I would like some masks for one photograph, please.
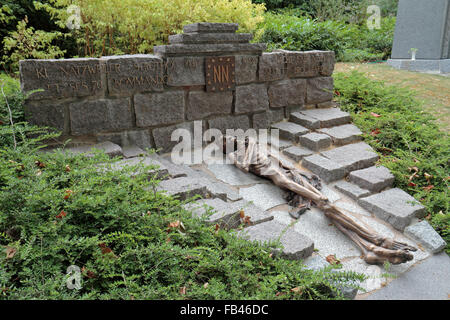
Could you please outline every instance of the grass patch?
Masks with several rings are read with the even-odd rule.
[[[386,85],[381,81],[369,79],[359,72],[354,71],[350,73],[335,73],[335,96],[341,105],[341,109],[351,113],[355,124],[363,131],[365,140],[370,145],[380,154],[379,163],[390,169],[396,178],[394,185],[404,190],[421,202],[428,210],[426,218],[447,242],[450,243],[450,232],[449,225],[450,219],[449,206],[448,185],[450,178],[449,170],[450,148],[450,141],[447,133],[440,131],[435,119],[431,114],[424,110],[421,102],[413,98],[414,93],[407,89],[394,85]],[[450,252],[449,244],[445,251]]]

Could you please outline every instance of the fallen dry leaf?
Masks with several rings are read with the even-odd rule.
[[[340,264],[340,261],[334,256],[336,255],[329,255],[326,257],[326,261],[331,264],[333,265],[336,264]]]
[[[239,215],[240,213],[240,217],[242,220],[245,216],[245,214],[244,210],[240,210]]]
[[[426,187],[424,187],[422,188],[426,191],[430,191],[433,187],[434,189],[434,185],[430,185]]]
[[[206,290],[207,287],[208,289],[209,283],[207,282],[206,283],[205,282],[203,286]]]
[[[62,218],[67,216],[67,214],[63,209],[56,217],[56,218],[61,219],[62,219]]]
[[[65,171],[68,172],[72,171],[71,170],[70,166],[68,165],[65,166]]]
[[[186,293],[186,287],[185,286],[180,288],[180,293],[181,295],[185,295]]]
[[[11,247],[7,247],[6,250],[6,259],[10,259],[13,258],[17,251],[15,248]]]
[[[377,118],[381,117],[382,116],[373,112],[371,112],[371,115]]]
[[[296,287],[292,289],[291,288],[291,292],[297,293],[300,294],[302,293],[302,291],[301,287]]]

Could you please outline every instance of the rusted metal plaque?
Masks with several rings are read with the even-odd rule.
[[[235,87],[235,59],[234,55],[229,57],[209,57],[205,58],[205,68],[206,92],[221,92],[229,90],[233,90]]]

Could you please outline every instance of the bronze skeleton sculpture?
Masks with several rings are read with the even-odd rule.
[[[224,136],[222,140],[222,150],[234,165],[243,170],[271,180],[276,185],[290,192],[290,204],[300,208],[303,212],[312,201],[323,212],[337,228],[346,235],[360,248],[364,261],[369,264],[381,264],[387,262],[394,264],[398,264],[413,260],[413,255],[408,251],[416,251],[417,249],[404,243],[398,242],[392,239],[381,236],[360,225],[343,213],[326,198],[318,189],[321,189],[320,180],[317,176],[298,170],[274,155],[268,150],[264,152],[254,138],[239,139],[234,136]]]

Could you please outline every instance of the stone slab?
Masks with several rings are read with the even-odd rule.
[[[423,221],[417,223],[406,227],[404,233],[408,236],[424,245],[425,247],[433,253],[437,253],[441,251],[446,247],[446,243],[444,239],[442,239],[440,235],[435,231],[427,221],[423,220]]]
[[[96,135],[97,141],[99,142],[110,141],[119,145],[123,147],[134,145],[142,149],[142,150],[146,150],[149,148],[154,148],[152,141],[151,143],[150,132],[147,130],[129,130],[120,132],[112,133],[100,133]]]
[[[205,61],[204,57],[190,56],[186,56],[182,57],[167,57],[165,64],[165,70],[167,74],[167,85],[172,86],[188,86],[205,85],[205,71],[204,67]]]
[[[228,129],[234,129],[232,130],[238,129],[247,130],[250,128],[250,124],[249,117],[246,115],[234,116],[236,115],[231,115],[229,116],[219,117],[212,119],[208,120],[208,124],[210,129],[217,129],[221,131],[222,133],[226,133],[227,128]]]
[[[347,145],[333,149],[327,151],[321,152],[321,155],[339,164],[344,167],[347,173],[356,170],[363,169],[368,167],[373,166],[379,157],[378,156],[369,145],[363,142],[356,143]]]
[[[235,113],[238,114],[267,110],[269,106],[269,102],[268,98],[267,89],[264,84],[251,84],[249,85],[237,86],[236,88]]]
[[[106,74],[108,89],[108,93],[111,95],[124,95],[129,96],[134,93],[154,91],[162,91],[165,83],[164,74],[164,63],[162,59],[154,55],[146,54],[138,54],[134,55],[126,55],[102,57],[101,62],[106,65]]]
[[[231,164],[209,164],[207,167],[209,171],[211,171],[217,179],[222,181],[228,184],[236,186],[245,185],[249,185],[263,182],[264,180],[252,174],[243,172],[235,166]]]
[[[231,114],[233,98],[232,91],[213,93],[201,91],[190,91],[188,100],[189,102],[187,106],[186,115],[188,120],[192,120],[203,119],[208,117],[212,115],[218,115]]]
[[[285,68],[285,63],[284,54],[280,52],[264,52],[259,59],[259,69],[258,76],[260,81],[274,81],[284,79],[286,71]]]
[[[236,55],[235,58],[235,72],[236,84],[241,85],[239,84],[244,84],[252,82],[256,82],[257,78],[257,71],[259,59],[258,55]]]
[[[335,58],[335,53],[332,51],[321,51],[317,50],[309,51],[297,51],[277,50],[275,51],[284,53],[288,78],[301,78],[325,76],[331,76],[334,70]]]
[[[130,100],[129,98],[122,98],[118,99],[105,99],[76,102],[69,104],[71,134],[76,135],[80,135],[110,131],[114,131],[130,129],[134,127],[133,117]]]
[[[346,174],[345,168],[340,164],[329,159],[328,159],[316,154],[311,156],[304,158],[302,162],[302,166],[316,174],[326,182],[330,182],[338,180],[343,178]]]
[[[99,150],[103,152],[109,156],[111,158],[118,156],[122,156],[123,152],[122,148],[118,145],[108,141],[104,142],[89,146],[88,145],[84,146],[81,146],[66,148],[64,150],[70,153],[76,154],[80,154],[81,153],[86,154],[86,156],[91,157],[94,155],[93,150]]]
[[[268,91],[269,102],[271,108],[279,108],[287,106],[303,106],[305,102],[306,90],[306,79],[293,79],[291,80],[284,80],[280,82],[275,83],[269,86]]]
[[[275,249],[273,252],[287,259],[296,260],[304,259],[310,256],[314,249],[314,244],[312,240],[300,233],[296,232],[293,228],[289,228],[275,221],[270,221],[268,222],[249,227],[238,233],[238,236],[250,240],[248,241],[263,243],[273,243],[279,241],[282,247],[281,249]]]
[[[298,142],[298,140],[300,136],[308,133],[309,131],[308,129],[300,125],[290,122],[278,122],[280,123],[273,124],[271,125],[271,129],[278,129],[279,131],[279,137],[282,139],[287,139],[292,141],[293,142]]]
[[[56,59],[38,59],[21,60],[19,63],[21,88],[23,92],[35,90],[43,90],[29,95],[30,100],[46,99],[94,96],[100,97],[104,96],[107,87],[103,76],[105,72],[105,66],[101,64],[100,59],[92,58],[75,58],[62,60]]]
[[[450,291],[450,259],[446,253],[441,253],[431,257],[400,276],[383,288],[373,293],[367,297],[367,300],[448,300],[448,295]]]
[[[361,138],[362,133],[359,128],[352,124],[347,124],[328,128],[322,128],[317,131],[329,135],[335,145],[343,145],[359,141]]]
[[[184,106],[185,104],[183,91],[169,91],[169,92],[149,94],[136,94],[134,97],[134,102],[136,117],[136,125],[139,127],[148,127],[166,124],[173,124],[184,120]]]
[[[189,44],[204,44],[227,43],[248,43],[253,37],[253,35],[248,33],[230,33],[208,32],[198,32],[196,33],[187,33],[183,34],[169,35],[168,39],[170,44],[176,44],[180,43]]]
[[[336,183],[334,187],[339,191],[348,196],[354,200],[371,195],[371,193],[369,190],[363,189],[356,185],[352,183],[350,183],[346,181],[338,181],[340,182]]]
[[[359,199],[358,204],[381,219],[389,223],[398,230],[403,231],[405,227],[409,225],[414,217],[420,218],[424,216],[427,209],[411,196],[402,190],[397,188],[389,189],[377,194],[367,197]]]
[[[284,154],[295,161],[295,162],[299,162],[300,161],[305,157],[312,155],[314,152],[311,150],[306,148],[294,146],[284,149],[283,152]]]
[[[315,207],[312,207],[311,210],[307,210],[304,214],[302,214],[294,225],[294,229],[298,232],[306,236],[314,241],[315,247],[320,255],[324,257],[333,254],[339,259],[341,259],[358,256],[361,254],[359,249],[352,241],[333,225],[331,221],[324,215],[324,213]]]
[[[255,114],[253,116],[253,128],[256,129],[268,129],[272,123],[281,122],[284,118],[284,110],[282,109],[274,109],[272,110],[267,110],[266,112]]]
[[[333,97],[334,82],[332,77],[317,77],[315,78],[309,78],[307,81],[307,87],[306,104],[316,104],[324,102],[331,101]]]
[[[68,117],[68,113],[63,103],[59,103],[54,101],[34,101],[30,100],[25,103],[24,107],[24,111],[26,119],[29,123],[39,126],[48,126],[54,128],[63,132],[64,133],[69,133],[70,129],[68,125],[67,125],[69,121]]]
[[[135,145],[127,145],[129,146],[124,146],[122,149],[123,156],[126,158],[131,158],[143,155],[145,155],[146,152],[137,146]]]
[[[186,130],[191,133],[190,139],[193,140],[192,138],[194,133],[194,122],[185,122],[180,124],[164,127],[156,128],[152,130],[153,137],[155,142],[155,147],[163,153],[171,152],[174,146],[178,144],[179,142],[184,141],[184,137],[175,141],[172,141],[172,135],[177,129]],[[185,146],[189,146],[189,141],[187,141]]]
[[[311,118],[318,120],[320,123],[320,127],[323,128],[331,127],[349,123],[351,121],[351,117],[349,113],[342,111],[338,108],[326,108],[322,109],[311,109],[298,111],[302,114]]]
[[[267,48],[266,44],[260,43],[234,43],[228,44],[180,44],[164,45],[154,46],[153,50],[155,55],[166,57],[175,56],[198,55],[210,56],[238,54],[249,54],[260,55]]]
[[[147,172],[146,173],[149,179],[154,177],[158,179],[166,179],[168,176],[168,171],[166,167],[162,163],[155,159],[150,157],[133,157],[135,158],[126,159],[115,162],[110,165],[111,170],[121,170],[127,167],[131,167],[139,165],[155,167]],[[132,171],[131,176],[135,176],[137,173]]]
[[[184,26],[183,28],[183,32],[186,33],[233,33],[237,31],[239,27],[240,26],[236,23],[217,23],[203,22],[199,22],[197,23],[189,24]]]
[[[314,151],[318,151],[330,147],[331,143],[331,139],[328,135],[312,132],[314,133],[309,133],[301,136],[299,137],[299,141],[301,145]]]
[[[349,175],[349,181],[354,183],[360,187],[368,190],[372,192],[378,192],[388,187],[392,186],[395,179],[394,175],[390,171],[390,170],[383,166],[376,167],[375,165],[371,167],[351,172]]]
[[[200,196],[200,198],[206,198],[210,196],[207,189],[206,185],[198,180],[187,177],[181,177],[179,178],[171,179],[162,181],[157,188],[159,190],[166,190],[167,194],[177,198],[182,201],[190,198],[196,196]]]
[[[244,188],[240,187],[239,193],[244,199],[248,201],[252,201],[256,206],[264,210],[267,210],[282,204],[286,204],[287,202],[285,198],[286,193],[283,190],[276,186],[271,184],[258,184],[251,187]]]
[[[419,72],[426,72],[447,74],[450,73],[450,59],[430,60],[420,59],[422,60],[398,59],[388,59],[387,64],[395,68],[400,69]]]
[[[317,119],[301,113],[302,112],[294,112],[289,114],[289,121],[303,126],[312,130],[321,128],[320,127],[320,120]]]
[[[200,217],[206,214],[212,208],[214,213],[207,218],[207,222],[210,224],[218,224],[222,227],[226,227],[227,229],[236,228],[244,221],[240,217],[240,212],[243,211],[244,215],[250,218],[249,223],[246,223],[247,227],[272,220],[273,220],[273,215],[258,208],[250,203],[242,200],[234,202],[226,202],[220,199],[217,198],[213,199],[202,199],[188,205],[188,208],[192,208],[195,215]]]
[[[293,146],[293,143],[291,141],[283,139],[278,139],[278,141],[270,141],[271,146],[279,150],[283,150],[292,146]]]

